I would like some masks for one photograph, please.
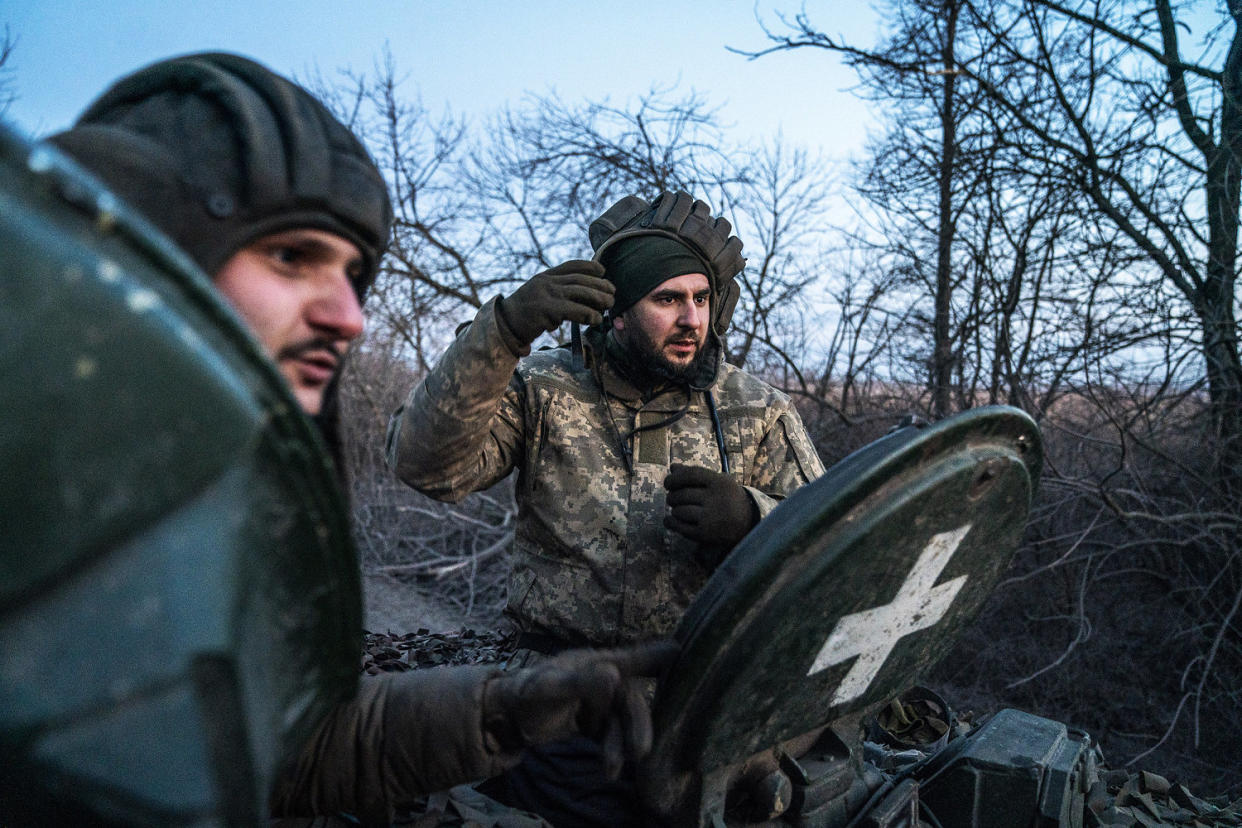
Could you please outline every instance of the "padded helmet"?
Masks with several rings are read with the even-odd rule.
[[[662,192],[651,204],[636,195],[625,196],[589,225],[589,237],[597,262],[608,249],[622,240],[646,235],[663,236],[678,241],[700,258],[709,277],[713,294],[712,327],[717,335],[723,335],[729,326],[740,292],[735,276],[744,269],[745,259],[741,254],[742,242],[731,234],[732,226],[724,217],[713,218],[708,205],[684,192]]]
[[[298,226],[334,232],[356,244],[364,256],[364,268],[354,286],[361,300],[373,279],[390,234],[392,211],[384,179],[358,139],[310,93],[259,64],[234,54],[200,53],[160,61],[119,80],[85,111],[73,128],[52,137],[51,141],[93,172],[181,246],[212,277],[234,252],[260,237]]]

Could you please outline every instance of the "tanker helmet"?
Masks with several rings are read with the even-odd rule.
[[[589,225],[589,239],[594,251],[594,259],[600,261],[614,246],[623,241],[643,236],[668,238],[677,241],[699,259],[712,286],[712,330],[720,337],[727,331],[740,293],[736,278],[745,266],[741,240],[732,235],[731,223],[723,217],[713,218],[707,204],[682,191],[662,192],[650,203],[635,195],[625,196]]]
[[[373,280],[391,229],[392,211],[384,179],[358,139],[311,94],[261,65],[234,54],[200,53],[160,61],[119,80],[88,108],[71,129],[53,136],[50,141],[89,169],[181,246],[209,276],[214,276],[233,253],[262,236],[305,226],[334,233],[356,244],[363,256],[363,271],[353,282],[360,301]]]

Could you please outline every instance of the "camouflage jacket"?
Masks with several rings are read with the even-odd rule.
[[[694,543],[663,528],[666,506],[663,482],[671,461],[721,469],[719,452],[704,394],[693,392],[685,415],[672,424],[631,436],[633,471],[628,470],[620,440],[638,427],[663,421],[687,405],[687,391],[671,389],[646,402],[603,361],[596,372],[574,368],[568,348],[540,351],[520,359],[499,329],[494,300],[486,304],[389,422],[387,462],[407,484],[432,497],[450,502],[497,483],[516,467],[517,522],[506,612],[526,631],[550,635],[575,644],[613,645],[669,634],[710,573],[696,560]],[[824,471],[790,398],[731,365],[722,364],[712,387],[732,475],[748,489],[762,518],[789,493]]]

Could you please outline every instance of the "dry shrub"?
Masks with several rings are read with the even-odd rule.
[[[1137,395],[1092,389],[1053,405],[1042,422],[1047,465],[1023,546],[980,617],[933,676],[953,689],[963,703],[979,708],[1018,707],[1080,727],[1095,736],[1111,765],[1146,769],[1180,779],[1201,793],[1237,796],[1242,790],[1242,715],[1239,711],[1242,658],[1236,614],[1242,593],[1242,569],[1237,558],[1242,504],[1230,503],[1213,477],[1215,449],[1203,402],[1196,398],[1149,400]]]
[[[1242,653],[1238,622],[1242,585],[1239,539],[1242,535],[1242,504],[1215,475],[1220,448],[1213,436],[1205,400],[1199,394],[1089,386],[1047,401],[1041,420],[1047,462],[1022,547],[978,619],[929,679],[960,707],[982,714],[1013,706],[1086,730],[1101,744],[1110,766],[1147,769],[1176,778],[1203,794],[1238,796],[1242,791]],[[841,409],[839,396],[803,397],[798,406],[826,465],[832,463],[881,435],[908,413],[927,415],[924,389],[901,384],[874,383],[855,392],[848,412]]]
[[[510,479],[454,505],[435,501],[406,486],[385,466],[384,445],[389,416],[404,400],[419,378],[407,363],[372,341],[352,351],[340,385],[345,463],[350,481],[355,535],[364,571],[396,577],[422,596],[452,609],[454,614],[486,627],[498,625],[505,598],[504,587],[516,508]]]

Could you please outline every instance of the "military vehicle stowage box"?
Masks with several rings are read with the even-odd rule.
[[[968,738],[958,740],[936,757],[921,771],[920,798],[944,825],[1005,828],[1082,828],[1086,793],[1095,776],[1096,760],[1089,735],[1070,731],[1064,724],[1015,709],[1002,709]]]

